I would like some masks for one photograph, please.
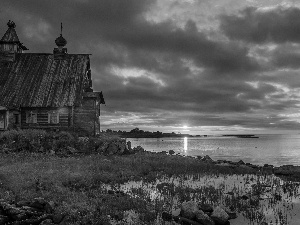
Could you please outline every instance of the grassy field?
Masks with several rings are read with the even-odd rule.
[[[144,152],[138,154],[119,156],[105,156],[98,154],[64,157],[59,157],[54,155],[38,153],[19,153],[1,154],[0,159],[0,168],[1,198],[10,201],[28,200],[37,197],[43,197],[49,201],[55,201],[57,211],[64,212],[68,215],[70,224],[91,224],[108,223],[109,218],[123,219],[123,211],[128,211],[133,210],[139,213],[140,217],[147,223],[151,224],[160,212],[162,212],[162,208],[157,208],[159,204],[154,205],[145,199],[138,198],[134,198],[128,195],[111,194],[107,189],[114,189],[125,182],[135,180],[135,181],[142,180],[146,182],[150,182],[165,176],[174,176],[182,174],[217,173],[221,172],[226,173],[235,173],[230,169],[224,170],[211,164],[205,163],[193,158],[180,156],[172,156],[164,154]]]
[[[169,155],[164,153],[142,152],[131,154],[106,156],[101,151],[101,147],[112,141],[118,140],[118,137],[105,136],[85,139],[66,132],[52,133],[36,130],[26,130],[22,131],[9,131],[0,134],[0,199],[10,202],[15,202],[41,197],[53,204],[56,211],[67,215],[67,224],[162,224],[161,217],[163,211],[171,213],[184,201],[194,200],[216,205],[222,204],[234,206],[248,221],[261,221],[267,219],[260,211],[266,208],[273,209],[275,202],[278,207],[282,207],[274,194],[270,200],[261,200],[266,185],[272,187],[279,186],[277,178],[265,174],[246,166],[220,166],[191,157],[178,155]],[[240,199],[250,181],[259,190],[252,189],[252,197],[245,202]],[[287,190],[298,197],[298,185],[287,182],[280,186],[286,194]],[[81,151],[76,153],[60,154],[70,147]],[[272,213],[280,219],[282,214],[287,215],[289,209]],[[127,188],[128,182],[140,185]],[[251,177],[243,174],[260,173]],[[227,184],[230,180],[237,183]],[[225,194],[234,191],[234,195]],[[230,185],[234,185],[232,189]]]

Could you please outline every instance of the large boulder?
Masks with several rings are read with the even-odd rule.
[[[181,216],[186,218],[189,219],[193,220],[196,216],[195,214],[198,210],[199,212],[198,205],[196,202],[192,201],[186,201],[188,202],[183,202],[181,205],[181,209],[180,214]]]
[[[214,208],[214,210],[211,215],[212,220],[217,224],[220,225],[224,225],[228,222],[229,218],[229,216],[222,208],[218,206],[219,207]]]
[[[209,225],[215,225],[215,222],[206,214],[201,210],[197,210],[195,213],[195,221],[196,221],[202,224]]]

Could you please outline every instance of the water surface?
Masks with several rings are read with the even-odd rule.
[[[291,165],[300,165],[300,135],[256,135],[260,138],[246,138],[213,136],[205,137],[172,138],[129,138],[126,140],[131,141],[133,147],[140,145],[141,146],[148,151],[156,151],[154,152],[174,150],[177,153],[193,156],[202,155],[210,155],[214,160],[223,159],[234,161],[242,160],[245,162],[261,165],[266,164],[270,164],[277,166],[290,164]]]

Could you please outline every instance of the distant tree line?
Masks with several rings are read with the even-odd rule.
[[[107,131],[102,131],[102,132],[115,134],[121,137],[128,138],[153,138],[172,137],[180,137],[191,136],[187,134],[182,134],[180,133],[176,134],[175,132],[167,133],[165,133],[158,131],[153,132],[149,131],[145,131],[138,128],[135,128],[130,131],[122,131],[120,130],[116,131],[109,129],[105,130]]]

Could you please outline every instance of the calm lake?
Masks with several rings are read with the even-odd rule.
[[[213,160],[223,159],[233,161],[244,160],[242,161],[260,165],[267,164],[271,164],[275,166],[286,165],[300,165],[300,134],[296,135],[255,135],[260,138],[249,138],[227,137],[216,136],[200,137],[176,138],[127,138],[127,141],[131,141],[133,147],[140,145],[147,151],[156,151],[154,152],[174,150],[177,153],[193,156],[202,155],[209,155]]]

